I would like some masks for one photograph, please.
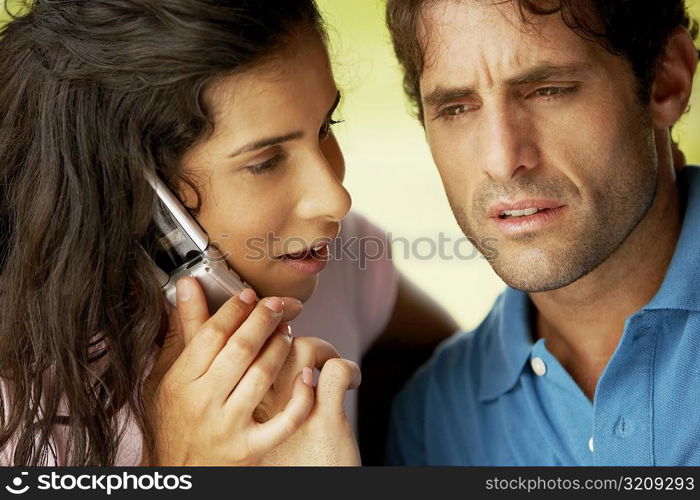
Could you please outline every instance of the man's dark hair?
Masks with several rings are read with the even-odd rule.
[[[516,2],[524,22],[528,22],[529,16],[560,15],[566,25],[582,37],[598,42],[609,52],[626,58],[630,63],[638,81],[638,92],[642,102],[648,102],[658,61],[672,31],[678,27],[687,28],[694,40],[698,33],[698,24],[688,16],[685,0],[487,0],[495,4]],[[416,110],[418,118],[422,120],[423,111],[421,103],[419,82],[424,66],[424,49],[418,37],[418,28],[421,16],[426,6],[437,3],[442,0],[388,0],[386,17],[397,57],[404,71],[404,88]]]

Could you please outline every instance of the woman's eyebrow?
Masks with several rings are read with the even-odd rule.
[[[248,144],[240,148],[228,156],[231,158],[249,152],[276,145],[286,142],[299,139],[303,137],[303,131],[296,131],[289,134],[259,140]],[[328,118],[336,111],[341,99],[341,93],[337,90],[336,98],[327,115]]]
[[[303,132],[297,131],[286,135],[262,139],[248,144],[233,152],[229,157],[234,157],[244,153],[253,151],[267,147],[276,145],[293,140],[299,139],[303,137]]]

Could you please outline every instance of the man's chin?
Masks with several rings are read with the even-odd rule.
[[[506,262],[498,263],[491,262],[492,267],[498,276],[510,287],[528,293],[534,293],[547,292],[564,288],[574,283],[592,271],[585,266],[572,266],[554,262],[546,263],[541,260],[534,262],[521,261],[510,263]]]
[[[501,277],[506,284],[511,288],[527,293],[540,293],[563,289],[577,280],[568,282],[564,281],[558,282],[547,282],[537,283],[505,280],[507,279]]]

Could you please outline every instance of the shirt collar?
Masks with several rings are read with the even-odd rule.
[[[661,286],[659,290],[653,298],[642,310],[673,309],[677,310],[700,311],[700,168],[689,166],[679,172],[677,182],[680,189],[681,206],[685,208],[680,236],[672,259]]]
[[[529,358],[533,343],[533,339],[530,326],[531,310],[531,302],[527,293],[508,287],[496,302],[489,318],[484,326],[494,334],[486,335],[483,347],[479,393],[479,398],[482,402],[494,399],[506,392],[514,386],[518,380],[523,367]]]

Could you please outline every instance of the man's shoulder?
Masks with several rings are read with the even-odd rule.
[[[456,388],[455,384],[462,390],[476,391],[482,371],[482,364],[486,358],[486,353],[494,340],[502,318],[503,309],[502,304],[506,291],[498,297],[486,318],[473,330],[457,332],[439,345],[432,356],[416,373],[406,386],[404,392],[424,391],[430,385],[436,384],[444,388]]]

